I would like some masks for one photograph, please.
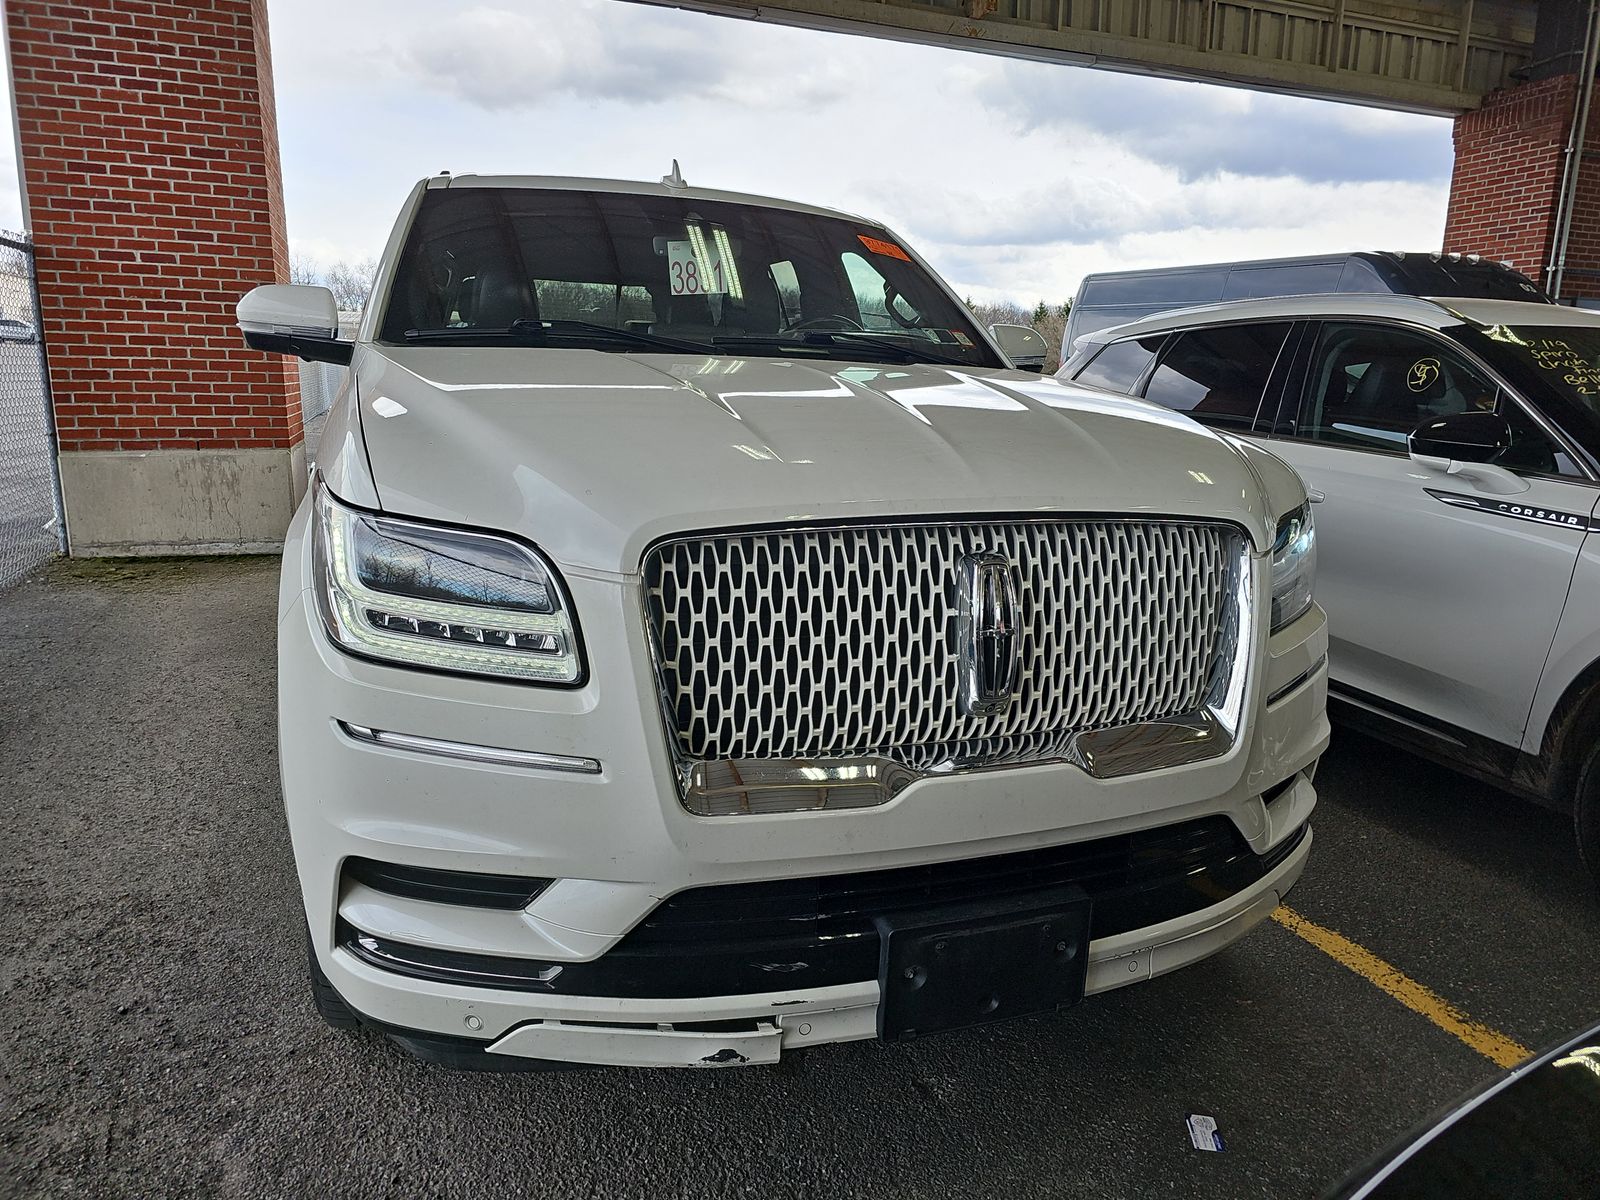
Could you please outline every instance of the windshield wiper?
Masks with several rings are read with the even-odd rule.
[[[848,333],[829,336],[841,337],[846,340],[842,343],[836,341],[834,345],[845,344],[857,344],[901,352],[920,362],[945,365],[967,365],[962,360],[924,349],[919,346],[907,346],[885,339]]]
[[[408,342],[509,341],[524,345],[546,346],[594,339],[622,346],[635,346],[699,354],[714,354],[725,348],[760,345],[792,350],[831,351],[857,348],[893,354],[902,361],[956,366],[967,365],[960,360],[895,341],[852,332],[804,331],[798,336],[752,335],[714,337],[710,344],[643,333],[579,320],[522,318],[505,327],[464,326],[406,330],[405,337]]]
[[[716,347],[758,344],[790,349],[826,350],[857,347],[893,353],[905,361],[944,365],[969,366],[960,360],[889,340],[852,333],[836,333],[829,331],[806,331],[799,340],[778,336],[757,336],[719,337],[712,339]]]
[[[702,354],[712,352],[712,347],[703,343],[649,334],[582,321],[565,319],[547,319],[538,322],[554,333],[591,334],[611,340]]]
[[[701,354],[713,353],[712,347],[701,343],[662,337],[578,320],[521,318],[504,327],[449,327],[406,330],[404,337],[411,342],[438,341],[509,341],[529,345],[550,345],[554,342],[597,339],[630,346],[640,346]]]

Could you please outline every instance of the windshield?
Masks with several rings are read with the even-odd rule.
[[[1593,454],[1600,457],[1600,325],[1543,325],[1515,326],[1501,325],[1465,330],[1460,337],[1506,374],[1507,378]]]
[[[433,189],[426,194],[401,257],[380,332],[381,341],[398,344],[542,345],[637,353],[700,352],[763,357],[842,358],[854,361],[928,361],[987,367],[1005,365],[982,342],[969,314],[879,226],[773,208],[658,195],[514,188]]]
[[[1546,294],[1524,275],[1499,263],[1411,254],[1400,256],[1379,256],[1389,271],[1399,276],[1401,286],[1391,285],[1393,290],[1419,296],[1456,297],[1472,297],[1539,302],[1548,301]]]

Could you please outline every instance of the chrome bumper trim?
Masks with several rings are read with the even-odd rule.
[[[825,809],[834,810],[880,806],[923,775],[885,758],[864,757],[853,759],[829,760],[730,760],[687,764],[688,787],[682,792],[684,809],[699,816],[755,815]]]
[[[415,753],[488,764],[592,775],[601,774],[601,763],[595,759],[485,746],[375,729],[340,720],[335,723],[344,734],[354,740],[372,745]]]
[[[1209,710],[1194,716],[1081,733],[1074,739],[1073,750],[1079,765],[1093,777],[1103,779],[1189,763],[1220,755],[1232,745],[1231,735]]]

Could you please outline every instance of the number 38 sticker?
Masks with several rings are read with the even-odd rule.
[[[685,240],[668,242],[669,291],[672,296],[726,294],[728,290],[725,279],[723,266],[716,245],[708,240],[697,258],[692,242]]]

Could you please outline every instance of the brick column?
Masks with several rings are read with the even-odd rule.
[[[1456,119],[1454,134],[1456,155],[1444,242],[1447,252],[1476,253],[1508,262],[1543,285],[1554,241],[1557,204],[1578,78],[1566,73],[1489,94],[1480,108]],[[1562,294],[1567,297],[1600,297],[1600,104],[1591,107]]]
[[[210,0],[202,5],[126,0],[6,0],[6,23],[20,145],[25,214],[37,245],[41,318],[54,393],[70,544],[75,554],[195,553],[276,548],[305,484],[297,372],[292,360],[247,350],[236,332],[232,306],[250,286],[287,279],[287,253],[265,0]]]

